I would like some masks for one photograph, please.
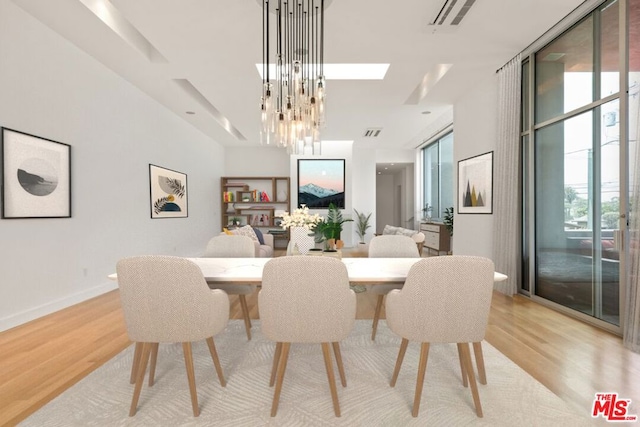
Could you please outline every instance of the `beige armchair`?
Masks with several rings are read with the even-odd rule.
[[[275,387],[271,413],[272,417],[276,415],[291,343],[321,343],[335,414],[339,418],[340,410],[329,343],[332,343],[342,385],[346,387],[346,379],[340,351],[339,341],[347,337],[354,325],[356,309],[356,295],[349,287],[349,279],[345,265],[337,259],[326,257],[305,257],[299,256],[274,258],[266,263],[263,271],[262,288],[258,296],[262,330],[269,339],[276,342],[270,385]]]
[[[403,235],[380,235],[373,238],[369,244],[369,258],[416,258],[421,256],[417,249],[415,240],[411,237]],[[401,289],[403,284],[377,284],[370,286],[369,291],[373,294],[377,295],[377,299],[373,322],[371,339],[375,340],[378,325],[384,297],[387,293],[394,289]]]
[[[219,235],[243,235],[251,238],[254,246],[255,254],[255,258],[269,258],[273,257],[274,251],[274,235],[267,233],[261,233],[264,244],[260,242],[254,230],[251,226],[245,226],[237,229],[228,230],[228,233],[223,231]]]
[[[387,295],[386,306],[387,324],[394,333],[403,338],[390,385],[395,386],[409,340],[422,342],[412,414],[415,418],[418,415],[430,343],[457,343],[464,386],[470,384],[477,417],[483,417],[482,410],[468,343],[480,343],[484,338],[488,321],[494,281],[494,263],[487,258],[470,256],[448,256],[423,259],[412,266],[402,290],[393,290]]]
[[[209,258],[255,258],[254,242],[250,237],[239,235],[229,235],[223,234],[218,236],[213,237],[208,243],[203,256]],[[254,286],[247,284],[220,284],[212,281],[208,286],[212,289],[220,289],[231,295],[237,295],[243,315],[247,337],[251,341],[251,321],[248,307],[246,299],[246,295],[250,295],[255,290]]]
[[[229,315],[229,298],[223,291],[209,289],[199,267],[192,262],[182,258],[162,256],[140,256],[120,260],[117,264],[117,275],[127,332],[130,339],[136,343],[132,373],[135,378],[135,387],[129,415],[135,416],[150,354],[154,354],[149,376],[152,386],[158,347],[158,343],[175,342],[182,342],[194,417],[199,415],[191,342],[206,339],[221,385],[226,385],[213,337],[226,327]]]

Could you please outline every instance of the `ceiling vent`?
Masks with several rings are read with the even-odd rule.
[[[367,128],[363,136],[366,138],[374,138],[378,137],[382,130],[382,128],[369,128],[368,130]]]
[[[435,17],[429,22],[430,26],[458,26],[477,0],[444,0],[441,6],[437,8]]]

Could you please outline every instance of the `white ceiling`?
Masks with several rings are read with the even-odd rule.
[[[444,117],[450,117],[453,103],[484,80],[582,2],[577,0],[477,0],[458,27],[446,26],[437,30],[428,25],[445,0],[334,0],[325,12],[325,63],[391,63],[384,80],[358,81],[329,81],[327,87],[327,126],[322,135],[326,140],[350,140],[376,148],[414,148],[425,136],[425,130],[433,128]],[[12,0],[16,4],[203,132],[226,146],[257,146],[259,130],[259,99],[261,95],[261,82],[255,64],[262,61],[261,0],[110,0],[117,11],[139,34],[129,31],[129,39],[143,36],[164,59],[140,51],[100,20],[90,9],[104,0]],[[448,72],[420,100],[417,94],[423,81],[426,85],[440,64],[452,64]],[[382,128],[378,138],[364,138],[365,129]],[[239,139],[225,130],[225,124],[236,129],[246,140]]]

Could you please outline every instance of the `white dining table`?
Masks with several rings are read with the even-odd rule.
[[[364,284],[404,282],[412,265],[425,258],[343,258],[342,261],[347,269],[350,282]],[[186,258],[199,266],[207,282],[232,283],[236,282],[257,284],[261,283],[264,265],[272,258]],[[506,275],[494,271],[494,281],[502,281],[507,279]],[[110,279],[117,280],[117,274],[108,275]]]

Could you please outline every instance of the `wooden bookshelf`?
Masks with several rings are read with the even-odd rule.
[[[221,210],[221,229],[233,225],[233,218],[240,220],[240,227],[248,224],[260,229],[264,233],[271,230],[282,231],[279,222],[281,212],[290,212],[290,177],[264,177],[234,176],[221,178],[221,195],[222,199]],[[284,247],[288,243],[289,233],[276,232],[274,236],[274,242],[284,241]]]

